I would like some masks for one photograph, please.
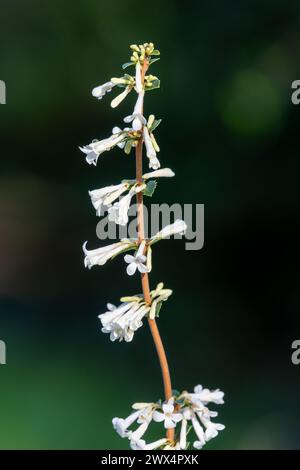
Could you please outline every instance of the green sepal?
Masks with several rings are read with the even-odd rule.
[[[133,66],[135,64],[132,62],[127,62],[123,64],[122,63],[122,68],[123,70],[129,67],[129,66]]]
[[[125,179],[120,182],[122,183],[127,183],[131,186],[135,184],[136,184],[136,180],[134,179],[128,180],[130,179]]]
[[[160,55],[160,51],[158,50],[153,50],[151,53],[151,57],[153,55],[157,56]]]
[[[158,319],[159,318],[160,312],[162,305],[163,301],[161,301],[157,304],[156,309],[155,315]]]
[[[132,140],[128,139],[126,143],[124,149],[125,154],[129,155],[131,151],[132,147],[132,142],[133,144]]]
[[[149,62],[149,65],[151,65],[155,62],[156,62],[160,60],[160,57],[156,57],[158,58],[151,59]]]
[[[142,191],[145,196],[147,196],[152,197],[157,185],[157,181],[155,180],[151,180],[146,184],[146,188]]]
[[[149,87],[145,88],[145,91],[152,91],[152,90],[160,88],[160,80],[158,79],[151,81],[151,87]]]
[[[152,132],[159,126],[162,121],[162,119],[157,119],[156,121],[155,119],[151,127],[151,132]]]

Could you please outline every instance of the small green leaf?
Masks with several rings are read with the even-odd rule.
[[[129,139],[126,143],[124,149],[125,154],[129,155],[130,154],[133,142],[133,141]]]
[[[159,120],[154,120],[154,121],[151,127],[151,132],[152,132],[159,126],[162,121],[162,119],[157,119]]]
[[[136,184],[136,180],[134,179],[129,180],[131,179],[125,179],[120,182],[122,183],[127,183],[131,186],[135,184]]]
[[[159,60],[161,59],[158,57],[153,59],[152,58],[149,62],[149,66],[150,65]]]
[[[158,50],[153,50],[151,53],[151,55],[156,55],[156,56],[160,55],[160,51]]]
[[[152,197],[153,194],[155,190],[157,185],[157,181],[153,180],[151,180],[146,184],[146,188],[143,190],[143,194],[146,196]]]
[[[132,66],[135,64],[132,62],[127,62],[123,64],[122,67],[123,70],[130,66]]]
[[[151,83],[151,87],[148,88],[147,86],[146,91],[152,91],[152,90],[160,88],[160,80],[158,79],[154,80]]]

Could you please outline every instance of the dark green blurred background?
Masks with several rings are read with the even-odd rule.
[[[161,147],[161,163],[177,172],[174,180],[161,181],[152,202],[205,203],[205,246],[200,252],[185,251],[183,242],[171,241],[156,245],[152,283],[162,280],[175,292],[162,311],[159,323],[169,358],[175,388],[188,389],[198,383],[225,390],[227,403],[220,410],[220,420],[227,429],[206,448],[236,449],[257,448],[299,448],[299,367],[291,365],[291,342],[300,336],[299,305],[299,143],[300,107],[291,105],[291,81],[299,79],[300,3],[290,0],[165,1],[161,2],[79,0],[75,1],[1,0],[0,35],[0,78],[7,84],[7,104],[0,107],[1,132],[0,235],[0,338],[7,343],[7,365],[0,367],[0,449],[122,449],[129,445],[115,434],[110,424],[113,416],[127,416],[134,401],[152,401],[162,396],[161,375],[147,326],[138,332],[132,344],[113,344],[100,331],[97,315],[104,311],[107,300],[116,303],[121,295],[137,292],[140,279],[127,277],[122,257],[100,269],[84,270],[81,243],[87,239],[94,248],[98,244],[95,233],[97,219],[86,191],[133,176],[134,158],[126,158],[118,149],[100,158],[97,168],[87,165],[77,146],[108,136],[113,125],[122,125],[122,118],[131,112],[135,96],[131,96],[114,111],[108,107],[112,95],[98,103],[90,94],[93,87],[120,73],[120,65],[128,59],[128,44],[153,41],[161,51],[161,61],[150,70],[161,78],[161,89],[147,94],[146,110],[164,119],[156,135]]]

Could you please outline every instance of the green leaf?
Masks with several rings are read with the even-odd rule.
[[[152,58],[149,62],[149,65],[151,65],[155,62],[160,60],[160,58],[158,57],[153,59]]]
[[[120,182],[123,183],[127,183],[132,186],[132,185],[136,184],[136,180],[134,179],[124,179]]]
[[[152,197],[153,194],[155,190],[157,185],[157,181],[155,180],[151,180],[146,184],[146,188],[143,190],[143,194],[146,196]]]
[[[156,56],[160,55],[160,51],[158,50],[153,50],[151,53],[151,55],[156,55]]]
[[[151,83],[151,87],[148,88],[147,86],[146,91],[152,91],[152,90],[160,88],[160,80],[158,79],[154,80]]]
[[[129,155],[130,154],[133,142],[132,140],[128,140],[125,145],[124,150],[125,154]]]
[[[162,121],[162,119],[157,119],[159,120],[154,120],[154,121],[151,127],[151,132],[152,132],[159,126]]]
[[[129,67],[129,66],[133,66],[135,64],[132,62],[127,62],[123,64],[122,67],[123,70]]]
[[[156,307],[156,310],[155,315],[158,319],[159,317],[160,311],[162,306],[162,301],[158,303]]]

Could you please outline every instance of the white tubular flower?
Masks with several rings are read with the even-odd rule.
[[[108,206],[122,195],[126,191],[127,191],[129,187],[128,183],[121,183],[117,185],[108,186],[100,189],[89,191],[89,194],[91,198],[92,203],[96,211],[96,213],[99,217],[101,214],[101,210],[102,206]]]
[[[199,450],[205,445],[206,441],[204,431],[202,427],[197,419],[195,415],[193,415],[191,421],[192,419],[192,424],[196,435],[197,435],[198,440],[196,440],[193,444],[194,448],[198,449]]]
[[[113,206],[108,209],[108,220],[122,226],[126,225],[128,222],[128,213],[131,201],[132,198],[134,193],[130,191],[127,195],[123,197],[120,201],[115,203]]]
[[[118,418],[113,418],[112,423],[115,430],[120,436],[120,437],[124,438],[128,436],[129,432],[127,428],[131,425],[138,419],[140,412],[141,411],[136,411],[128,416],[126,419]]]
[[[135,105],[134,110],[132,115],[129,115],[124,118],[124,122],[128,123],[132,122],[132,127],[134,131],[140,131],[146,122],[146,120],[143,115],[143,110],[144,90],[142,90],[138,95],[138,97]]]
[[[101,100],[106,93],[110,92],[115,85],[115,84],[110,81],[107,82],[97,87],[95,87],[92,91],[92,95],[98,99],[99,100]]]
[[[204,404],[206,404],[210,402],[217,404],[224,404],[224,392],[223,392],[219,389],[214,390],[210,390],[207,388],[203,388],[203,386],[202,385],[198,385],[194,387],[194,393],[189,395],[193,398],[197,399],[195,400],[199,400]]]
[[[117,126],[115,126],[112,130],[112,134],[115,135],[122,133],[126,133],[132,130],[128,127],[124,128],[123,130]],[[119,148],[124,149],[126,142],[126,140],[124,140],[117,144],[117,145]]]
[[[141,78],[141,66],[139,62],[137,62],[135,68],[135,90],[139,95],[143,90],[143,88]]]
[[[111,105],[112,108],[116,108],[127,96],[131,91],[132,90],[132,86],[128,85],[123,92],[122,92],[116,97],[112,100]]]
[[[150,423],[146,421],[144,421],[135,431],[130,433],[129,437],[130,441],[134,441],[132,442],[138,441],[140,440],[147,430],[149,426]]]
[[[149,132],[148,128],[145,125],[143,128],[143,134],[146,150],[146,154],[149,159],[149,168],[151,168],[157,171],[160,167],[160,163],[156,155],[156,152],[151,138]]]
[[[210,420],[206,418],[203,415],[199,417],[202,423],[206,429],[205,434],[206,441],[208,441],[217,436],[219,431],[223,430],[225,429],[225,425],[218,423],[211,422]]]
[[[182,414],[173,412],[175,408],[174,405],[174,399],[172,398],[167,401],[169,402],[163,404],[162,407],[163,412],[155,411],[154,412],[153,417],[154,421],[159,422],[165,421],[164,422],[164,427],[167,429],[175,428],[177,423],[182,420],[183,417]]]
[[[114,147],[124,142],[127,136],[127,132],[125,130],[123,131],[118,128],[114,128],[114,130],[119,129],[118,133],[114,133],[108,138],[104,139],[100,141],[94,141],[87,146],[79,147],[80,150],[86,155],[86,159],[87,163],[96,165],[98,158],[103,152],[111,150]]]
[[[142,241],[135,255],[125,255],[124,259],[126,263],[128,263],[127,269],[126,270],[128,275],[134,275],[137,269],[140,273],[144,273],[149,272],[149,270],[145,264],[147,260],[147,257],[142,253],[144,253],[145,245],[145,241]]]
[[[118,339],[120,341],[125,340],[125,342],[131,342],[135,332],[143,325],[142,320],[149,311],[150,307],[146,305],[139,299],[129,302],[123,302],[118,308],[111,304],[107,304],[108,311],[98,316],[102,324],[102,333],[110,333],[110,340],[114,341]]]
[[[171,177],[175,176],[175,173],[169,168],[165,168],[161,169],[147,173],[142,176],[144,180],[145,179],[148,179],[160,177]]]
[[[83,245],[83,249],[85,256],[84,263],[86,267],[90,268],[93,266],[98,265],[103,266],[108,260],[117,255],[125,250],[130,249],[135,247],[135,244],[130,241],[126,239],[124,239],[119,242],[99,248],[91,250],[87,250],[86,246],[87,240]]]
[[[163,438],[148,444],[143,440],[141,439],[137,441],[131,440],[130,442],[130,446],[132,450],[154,450],[159,448],[166,444],[167,440],[166,438]]]
[[[108,220],[114,222],[119,225],[126,225],[129,219],[128,217],[128,213],[132,197],[137,193],[141,191],[145,188],[145,185],[138,185],[140,186],[135,185],[130,189],[129,193],[122,198],[111,207],[108,210]]]
[[[186,223],[182,220],[177,219],[174,223],[165,227],[151,238],[151,243],[155,242],[159,240],[168,238],[173,235],[180,234],[184,234],[185,230],[186,231],[187,227]]]

